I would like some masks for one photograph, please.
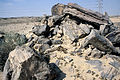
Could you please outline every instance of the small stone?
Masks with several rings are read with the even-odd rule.
[[[84,24],[81,23],[79,26],[86,34],[89,34],[90,32],[90,30],[88,26]]]
[[[60,40],[52,40],[52,44],[61,44],[64,43]]]
[[[59,66],[60,60],[56,60],[55,64],[58,66]]]

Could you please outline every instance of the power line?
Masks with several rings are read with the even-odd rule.
[[[103,0],[97,0],[98,2],[98,10],[101,14],[102,13],[103,5]]]

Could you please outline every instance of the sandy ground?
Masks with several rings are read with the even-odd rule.
[[[9,18],[0,19],[0,31],[5,32],[11,32],[9,31],[16,32],[21,34],[25,34],[29,32],[30,30],[31,32],[31,30],[34,25],[38,25],[39,23],[40,17],[25,17],[21,18],[11,18],[7,19]],[[117,23],[119,22],[120,24],[120,17],[112,17],[110,18],[112,22]],[[64,66],[59,67],[62,68],[60,69],[64,71],[64,67],[69,67],[71,64],[68,65],[63,67]],[[65,80],[71,80],[70,77],[71,74],[68,76],[67,75]],[[74,62],[77,63],[79,62],[77,57]],[[2,77],[2,72],[0,72],[0,80],[3,80],[1,79]],[[52,58],[51,62],[55,62],[57,60],[53,60]],[[67,71],[65,72],[72,73],[68,71],[70,70],[66,70]],[[61,56],[67,56],[65,54]],[[73,58],[73,56],[70,57]],[[80,66],[79,64],[78,66]]]
[[[0,72],[0,80],[2,80],[2,72]]]
[[[112,17],[110,18],[113,23],[118,22],[120,22],[120,16],[115,16],[117,17]]]
[[[120,30],[120,16],[114,16],[110,18],[112,22],[113,22],[115,26],[119,27]]]
[[[38,25],[40,18],[41,17],[22,17],[18,18],[6,18],[0,19],[0,31],[5,32],[12,32],[10,31],[22,34],[26,34],[27,33],[31,30],[34,25]]]

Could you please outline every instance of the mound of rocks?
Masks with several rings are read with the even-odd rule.
[[[120,36],[120,30],[116,27],[114,25],[109,19],[108,15],[104,15],[84,8],[76,4],[70,3],[67,5],[61,4],[57,4],[52,7],[52,15],[50,16],[46,16],[42,18],[39,25],[33,27],[32,30],[25,36],[28,38],[28,42],[23,46],[27,46],[25,47],[18,47],[10,53],[9,57],[4,68],[4,72],[5,80],[53,80],[70,80],[119,80],[120,78],[120,39],[119,34]]]

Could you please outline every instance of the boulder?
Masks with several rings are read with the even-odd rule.
[[[85,41],[84,46],[85,46],[90,43],[91,44],[97,48],[98,49],[102,51],[110,53],[113,52],[117,53],[117,51],[110,41],[106,38],[105,37],[100,35],[94,30],[92,30],[90,34],[85,38],[84,43]]]
[[[59,4],[54,5],[51,10],[53,16],[54,15],[62,15],[63,11],[63,10],[65,7],[65,5],[61,4],[57,3]]]
[[[50,30],[49,26],[45,25],[41,26],[36,26],[32,28],[32,32],[37,35],[39,36],[42,35],[46,37],[49,36],[49,28]]]
[[[86,25],[82,25],[82,24],[78,26],[78,24],[77,26],[75,22],[74,21],[73,23],[71,19],[71,24],[70,23],[69,24],[70,20],[67,25],[67,21],[63,26],[63,34],[69,36],[69,38],[73,41],[76,39],[82,38],[86,36],[88,33],[89,35],[90,30],[89,29]]]
[[[34,52],[31,48],[25,46],[19,47],[19,46],[14,49],[16,50],[11,51],[8,58],[4,68],[4,79],[2,80],[24,80],[22,79],[27,80],[49,80],[50,75],[50,71],[48,63],[44,58],[43,56]]]
[[[108,38],[113,44],[114,45],[118,47],[120,47],[120,31],[118,30],[119,31],[114,31],[110,33],[107,35],[106,34],[106,38]]]

